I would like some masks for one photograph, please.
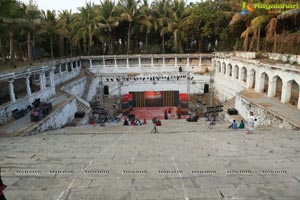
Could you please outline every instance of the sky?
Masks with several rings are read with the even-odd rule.
[[[83,0],[33,0],[38,6],[39,9],[47,10],[68,10],[72,9],[72,12],[77,12],[77,8],[80,7],[84,6],[86,3],[87,2],[93,2],[96,4],[100,4],[100,0],[87,0],[89,1]],[[200,1],[202,0],[189,0],[186,2],[195,2]],[[29,0],[20,0],[26,4],[28,4]]]

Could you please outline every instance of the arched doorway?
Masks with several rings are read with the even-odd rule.
[[[298,83],[294,80],[291,81],[287,84],[291,84],[291,94],[289,103],[293,105],[297,106],[299,101],[299,87]]]
[[[249,88],[255,88],[256,80],[256,73],[254,69],[251,69],[250,73],[249,82],[250,80],[249,84]]]
[[[222,64],[223,74],[226,75],[226,64],[223,62]]]
[[[241,81],[245,82],[246,84],[247,78],[247,71],[246,67],[242,67],[241,72]]]
[[[238,79],[239,77],[239,68],[236,64],[234,67],[234,72],[232,73],[236,76],[233,78]]]
[[[269,79],[268,75],[264,72],[261,74],[260,81],[260,85],[259,92],[265,93],[266,94],[268,93]]]
[[[221,62],[219,60],[217,63],[217,68],[219,73],[221,73]]]
[[[228,73],[229,77],[232,77],[232,65],[230,64],[228,64]]]
[[[278,76],[274,77],[277,79],[276,82],[276,83],[275,98],[279,98],[277,99],[281,100],[282,91],[282,87],[283,83],[281,78]]]

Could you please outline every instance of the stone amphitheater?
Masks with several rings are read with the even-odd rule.
[[[299,199],[300,173],[299,167],[300,161],[300,131],[299,71],[300,57],[280,54],[266,54],[262,59],[252,52],[231,52],[229,53],[168,55],[97,56],[72,58],[50,62],[32,68],[1,74],[2,102],[0,109],[0,164],[2,181],[7,186],[4,192],[6,199],[21,200],[53,199],[57,200],[134,199],[138,200],[163,199],[182,199],[186,200],[207,199]],[[189,96],[188,114],[204,112],[206,107],[223,104],[223,111],[213,122],[203,116],[196,122],[186,122],[185,116],[181,119],[162,120],[162,126],[157,127],[159,134],[152,133],[154,127],[150,118],[145,126],[123,126],[120,97],[131,92],[150,91],[167,91],[176,90]],[[32,122],[29,112],[16,120],[13,111],[25,109],[37,98],[52,103],[52,111],[38,122]],[[120,117],[121,121],[110,120],[104,124],[90,123],[91,101],[97,101],[109,110],[112,118]],[[228,129],[229,121],[247,119],[249,111],[254,111],[257,120],[254,134],[247,135],[244,130],[236,130]],[[77,111],[85,111],[85,117],[80,118],[73,117]],[[239,115],[232,115],[227,112],[227,108],[235,108]],[[104,87],[109,88],[109,92],[104,92]],[[178,72],[178,66],[182,67],[182,72]],[[151,81],[154,76],[159,78]]]

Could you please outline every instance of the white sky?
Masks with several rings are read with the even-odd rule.
[[[77,8],[80,7],[84,6],[86,3],[87,2],[93,2],[96,4],[100,4],[100,0],[33,0],[38,6],[39,9],[47,10],[68,10],[72,9],[72,13],[77,12]],[[189,0],[186,2],[198,2],[202,0],[200,0]],[[29,0],[20,0],[23,2],[27,4],[28,4]]]

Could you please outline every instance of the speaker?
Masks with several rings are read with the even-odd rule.
[[[135,114],[129,114],[128,117],[129,122],[130,121],[135,120]]]
[[[109,90],[108,86],[104,86],[104,95],[109,95]]]
[[[204,84],[204,93],[208,93],[209,91],[209,84]]]
[[[75,118],[83,118],[85,116],[85,112],[83,111],[77,111],[75,114]]]
[[[229,115],[237,115],[238,113],[238,111],[234,108],[229,108],[227,111]]]

